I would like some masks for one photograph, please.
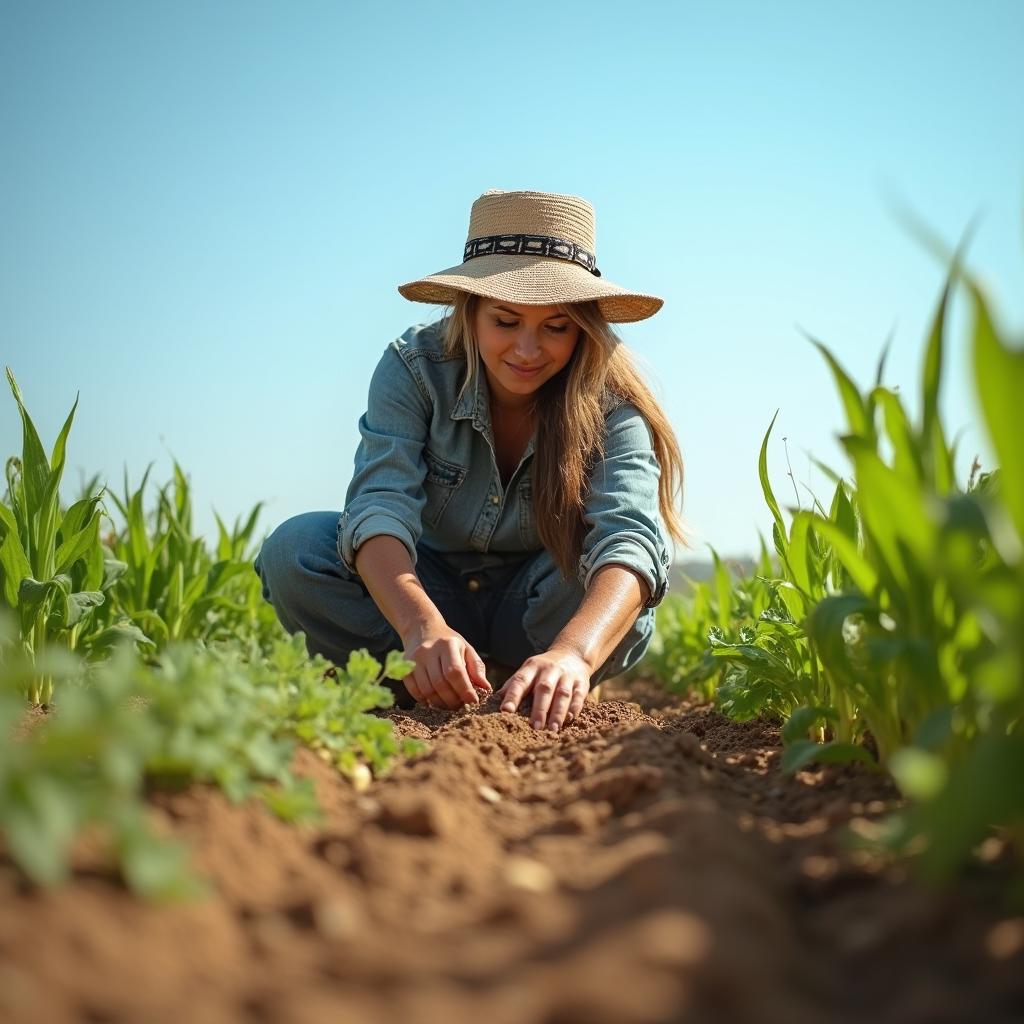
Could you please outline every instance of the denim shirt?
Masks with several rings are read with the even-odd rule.
[[[472,552],[521,557],[543,549],[533,515],[532,437],[507,485],[503,488],[496,460],[486,373],[481,365],[474,384],[458,396],[466,369],[465,358],[446,356],[443,349],[445,320],[412,327],[387,347],[371,378],[367,410],[359,421],[361,440],[356,453],[354,471],[339,524],[339,552],[346,567],[355,574],[355,553],[363,542],[377,535],[391,535],[404,543],[415,565],[418,542],[445,555]],[[621,401],[606,414],[605,454],[591,472],[584,508],[585,531],[577,578],[585,589],[598,569],[611,563],[635,570],[650,586],[649,608],[659,603],[666,592],[670,557],[658,505],[659,468],[646,420],[633,404]]]

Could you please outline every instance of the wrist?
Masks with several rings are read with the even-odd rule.
[[[558,654],[571,656],[581,661],[589,673],[593,674],[598,666],[593,663],[592,657],[578,644],[569,639],[563,639],[557,636],[548,650],[548,654]]]
[[[444,628],[445,622],[439,612],[423,609],[416,612],[397,624],[396,628],[404,648],[408,649],[416,646],[432,633],[436,632]]]

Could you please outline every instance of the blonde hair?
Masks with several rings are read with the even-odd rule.
[[[568,580],[575,577],[586,528],[583,516],[589,474],[604,455],[605,416],[614,398],[635,404],[650,428],[654,451],[661,470],[658,489],[660,515],[671,538],[684,544],[686,540],[678,507],[682,497],[684,471],[681,453],[669,420],[641,376],[621,339],[601,314],[596,300],[558,306],[582,331],[569,363],[535,393],[533,410],[536,432],[533,468],[533,507],[540,539]],[[451,308],[445,335],[445,354],[465,357],[467,370],[461,391],[471,387],[481,369],[474,322],[479,296],[460,292]]]

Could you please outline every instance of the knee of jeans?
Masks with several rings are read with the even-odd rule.
[[[291,596],[300,595],[308,588],[310,574],[317,572],[317,564],[322,561],[333,573],[348,575],[337,556],[333,544],[333,526],[329,538],[325,532],[330,525],[324,513],[303,513],[284,521],[264,541],[253,565],[262,579],[264,598],[287,601]],[[325,544],[330,541],[329,550]]]
[[[297,567],[295,559],[295,550],[292,540],[291,520],[287,520],[274,529],[265,539],[255,560],[254,567],[260,576],[263,583],[264,597],[278,596],[288,589],[288,578]]]

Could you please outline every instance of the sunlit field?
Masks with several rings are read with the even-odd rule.
[[[880,1020],[1008,1020],[1021,1008],[1024,940],[1024,453],[1017,419],[1024,388],[1024,351],[1009,338],[977,283],[954,258],[922,345],[915,418],[886,378],[883,351],[874,381],[854,382],[822,341],[813,341],[835,380],[837,421],[848,462],[824,469],[832,489],[787,503],[770,486],[769,462],[786,456],[770,425],[750,458],[774,524],[753,570],[741,573],[715,556],[714,576],[660,606],[656,641],[637,672],[612,682],[561,735],[538,734],[492,699],[458,712],[393,709],[393,694],[409,665],[394,651],[383,666],[364,653],[333,666],[281,630],[251,565],[261,539],[259,505],[207,540],[192,527],[193,494],[182,466],[166,484],[91,481],[70,500],[63,475],[74,432],[75,407],[47,452],[12,372],[6,376],[23,425],[22,453],[9,457],[0,520],[0,804],[4,1019],[161,1020],[190,1013],[199,987],[211,1019],[471,1020],[646,1021],[681,1019],[686,1008],[715,1021],[841,1020],[868,1009]],[[969,345],[974,387],[998,466],[973,465],[963,480],[938,400],[949,345]],[[972,310],[967,338],[950,338],[946,310],[959,289]]]

